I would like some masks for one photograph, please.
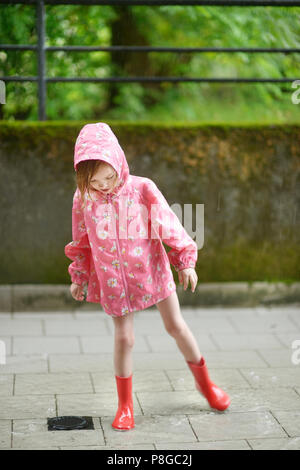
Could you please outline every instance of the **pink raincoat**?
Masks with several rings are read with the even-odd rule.
[[[125,155],[115,135],[108,124],[101,122],[94,124],[87,124],[81,130],[76,141],[74,156],[74,169],[80,161],[91,159],[100,159],[110,164],[117,171],[119,179],[117,185],[110,193],[90,190],[90,196],[85,192],[85,207],[83,207],[78,187],[73,196],[72,220],[72,241],[65,246],[65,255],[73,261],[68,268],[72,282],[87,287],[86,302],[100,303],[107,314],[114,317],[122,316],[130,312],[144,309],[168,297],[176,288],[170,264],[178,271],[190,267],[194,268],[197,262],[198,250],[197,245],[184,229],[179,220],[154,182],[150,178],[131,175]],[[172,248],[167,254],[162,241]]]

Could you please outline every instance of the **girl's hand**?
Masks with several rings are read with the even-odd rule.
[[[83,287],[77,284],[73,283],[72,283],[70,287],[71,294],[74,299],[79,301],[83,301],[84,299],[84,294]]]
[[[198,278],[196,272],[194,268],[187,268],[180,270],[178,273],[179,282],[184,285],[184,289],[185,291],[188,286],[189,280],[191,284],[191,288],[192,292],[194,292],[198,281]]]

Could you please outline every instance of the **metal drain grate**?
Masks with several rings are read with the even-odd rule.
[[[61,417],[47,418],[48,431],[71,430],[86,429],[94,429],[94,425],[92,417],[80,416],[59,416]]]

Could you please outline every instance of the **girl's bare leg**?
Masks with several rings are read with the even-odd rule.
[[[118,318],[116,317],[112,317],[114,322],[115,331],[114,340],[114,359],[115,375],[122,377],[128,377],[132,372],[132,350],[134,343],[134,335],[133,322],[134,312],[130,312],[124,316]]]
[[[182,316],[180,309],[180,306],[176,290],[170,296],[156,304],[156,306],[160,312],[162,318],[167,332],[175,339],[178,346],[187,361],[190,361],[198,364],[202,356],[198,347],[197,341]]]

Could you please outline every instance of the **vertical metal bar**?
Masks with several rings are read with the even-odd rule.
[[[46,69],[45,46],[45,9],[44,0],[38,0],[36,10],[36,16],[38,40],[38,48],[37,50],[38,56],[38,114],[39,120],[47,120],[46,113]]]

